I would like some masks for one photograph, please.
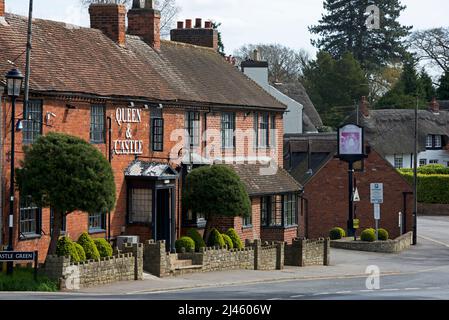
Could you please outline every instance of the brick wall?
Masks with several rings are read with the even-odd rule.
[[[298,239],[294,239],[291,245],[285,245],[285,265],[294,266],[298,266],[305,267],[303,266],[324,265],[330,265],[330,239],[329,238],[325,239],[312,240]]]
[[[304,197],[308,200],[308,238],[314,239],[328,236],[331,228],[339,226],[347,230],[348,208],[348,164],[337,159],[332,159],[306,184]],[[384,202],[381,206],[381,216],[380,227],[387,229],[393,239],[400,235],[398,212],[404,213],[403,192],[413,192],[411,187],[397,172],[394,168],[375,151],[371,151],[365,162],[365,172],[355,172],[361,202],[356,202],[356,215],[360,222],[359,234],[363,229],[375,226],[373,206],[370,202],[370,183],[384,183]],[[411,231],[413,226],[412,212],[413,208],[413,197],[408,194],[406,202],[406,221],[405,232]],[[307,212],[303,213],[301,224],[305,223]],[[300,234],[301,238],[307,235]]]

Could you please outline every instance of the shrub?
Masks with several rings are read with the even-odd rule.
[[[361,239],[362,241],[373,242],[377,239],[376,238],[375,230],[371,228],[367,229],[365,229],[361,234]]]
[[[378,239],[382,241],[385,241],[389,239],[389,234],[387,230],[380,228],[382,229],[378,229]]]
[[[187,236],[191,238],[195,243],[195,248],[197,252],[198,250],[199,252],[200,248],[206,247],[206,245],[203,239],[203,238],[196,229],[189,229],[187,232]]]
[[[108,241],[102,238],[98,238],[100,239],[94,239],[95,246],[96,246],[101,258],[106,257],[111,257],[113,253],[113,251],[112,247]]]
[[[76,250],[78,254],[79,260],[81,261],[85,261],[86,259],[86,255],[84,250],[82,246],[75,242],[73,242],[73,246],[74,245]]]
[[[244,247],[242,242],[240,238],[235,230],[236,229],[231,228],[227,230],[226,235],[228,235],[232,241],[233,243],[233,248],[237,249],[241,249]]]
[[[418,202],[422,203],[435,204],[449,204],[449,188],[446,187],[449,185],[449,175],[445,174],[418,174]],[[413,172],[401,172],[401,174],[411,185],[413,182]]]
[[[332,240],[336,240],[341,239],[347,236],[345,230],[339,227],[334,227],[336,228],[331,229],[329,233],[330,239]]]
[[[86,259],[91,260],[89,259],[98,260],[100,259],[100,254],[94,242],[90,236],[85,232],[85,233],[81,234],[77,242],[82,246],[84,250],[86,255]]]
[[[232,239],[227,235],[226,234],[222,234],[223,239],[228,249],[233,249],[234,246],[233,245]]]
[[[214,228],[211,232],[209,236],[207,244],[209,248],[210,247],[219,246],[220,248],[224,248],[225,246],[225,242],[222,235],[218,230]]]
[[[73,241],[69,238],[64,236],[58,240],[57,246],[56,253],[59,256],[70,257],[72,262],[80,262],[81,260],[75,245]]]
[[[175,242],[175,247],[177,252],[181,252],[183,247],[184,249],[185,247],[186,252],[193,252],[195,249],[195,243],[193,239],[185,236],[186,237],[182,237]]]
[[[418,174],[428,175],[439,174],[445,175],[449,175],[449,167],[439,164],[430,164],[432,165],[427,165],[419,167],[418,168],[417,173],[418,171]],[[409,173],[413,174],[413,169],[400,169],[398,170],[402,173]]]

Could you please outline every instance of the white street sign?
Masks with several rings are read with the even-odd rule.
[[[381,183],[372,183],[371,186],[371,194],[370,192],[371,198],[371,203],[374,204],[382,204],[383,202],[383,184]]]
[[[354,202],[358,202],[362,201],[360,199],[359,193],[357,187],[354,192],[353,200]]]
[[[374,218],[375,220],[379,220],[381,219],[380,214],[381,216],[380,208],[380,204],[374,204]]]

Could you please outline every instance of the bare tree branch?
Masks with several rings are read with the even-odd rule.
[[[428,61],[432,64],[437,66],[445,72],[449,72],[449,28],[435,28],[433,29],[423,30],[414,32],[409,39],[409,42],[412,50],[417,54],[417,58],[421,61]]]

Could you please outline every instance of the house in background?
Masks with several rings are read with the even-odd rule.
[[[252,57],[244,61],[240,65],[242,72],[258,84],[275,98],[287,106],[287,112],[284,116],[284,134],[318,133],[318,129],[323,126],[322,121],[312,102],[306,92],[305,88],[299,82],[284,84],[280,83],[270,84],[268,78],[268,62],[264,61],[260,61],[260,54],[255,50]]]
[[[304,188],[299,219],[299,237],[311,238],[328,237],[330,230],[334,227],[341,227],[347,230],[348,210],[348,164],[335,157],[337,150],[337,133],[332,133],[319,134],[297,135],[285,138],[284,144],[285,150],[284,154],[285,168]],[[380,227],[387,229],[392,239],[412,230],[413,226],[413,195],[411,186],[399,174],[391,164],[387,161],[373,148],[368,145],[366,151],[368,158],[356,164],[355,182],[360,198],[360,202],[354,202],[355,217],[360,220],[360,229],[357,235],[360,235],[361,230],[375,226],[373,206],[370,202],[370,183],[384,183],[384,202],[381,206],[381,216]],[[401,228],[399,224],[399,212],[401,212]]]
[[[392,109],[370,110],[366,99],[362,99],[360,111],[358,118],[359,124],[365,128],[365,141],[369,144],[396,168],[413,168],[414,140],[414,125],[415,117],[413,109]],[[440,164],[445,166],[449,166],[449,111],[440,109],[439,103],[434,99],[427,110],[419,110],[418,115],[418,160],[419,166],[431,164]],[[358,117],[354,114],[348,118],[347,123],[355,123]]]

